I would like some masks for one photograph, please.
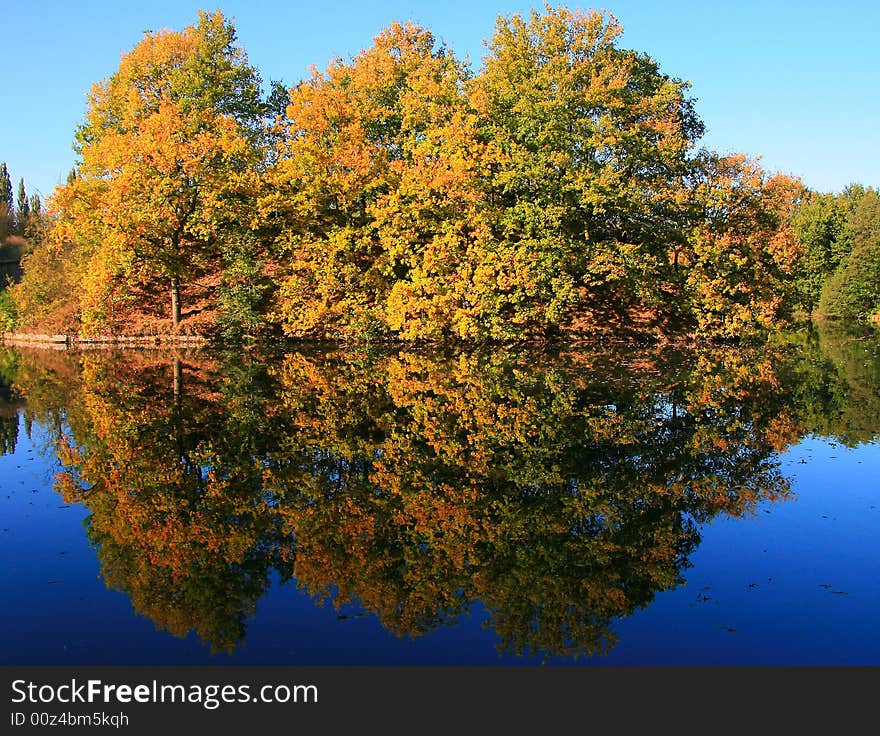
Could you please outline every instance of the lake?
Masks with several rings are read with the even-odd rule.
[[[434,349],[307,349],[284,352],[123,350],[63,351],[0,347],[0,585],[0,664],[880,664],[880,345],[875,338],[824,331],[774,337],[759,347],[594,346],[457,352]]]

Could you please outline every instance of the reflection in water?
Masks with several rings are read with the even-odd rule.
[[[61,465],[55,485],[66,501],[89,508],[88,531],[108,585],[129,595],[136,610],[176,636],[194,631],[215,650],[232,649],[245,637],[246,622],[275,574],[339,605],[355,599],[393,632],[414,637],[449,622],[480,600],[505,650],[573,656],[605,652],[614,642],[612,623],[649,603],[657,592],[680,585],[702,523],[719,514],[747,514],[760,502],[786,499],[789,486],[779,470],[776,453],[810,432],[834,435],[849,445],[872,438],[878,425],[877,355],[871,342],[813,336],[770,349],[530,351],[438,355],[420,352],[291,353],[277,360],[201,354],[0,352],[0,451],[14,447],[18,420],[11,403],[23,398],[25,419],[48,427]]]
[[[15,354],[10,351],[4,352],[0,350],[0,455],[10,455],[15,452],[18,434],[18,411],[11,387],[14,372],[15,360]]]

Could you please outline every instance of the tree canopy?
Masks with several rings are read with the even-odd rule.
[[[276,80],[265,88],[236,39],[235,28],[220,12],[200,14],[198,22],[180,31],[149,32],[121,61],[117,72],[93,87],[85,119],[76,133],[77,166],[49,203],[53,225],[25,262],[24,283],[11,294],[20,326],[60,330],[79,336],[195,333],[238,339],[266,335],[343,340],[513,341],[605,335],[741,337],[788,324],[799,314],[867,319],[880,308],[872,237],[879,213],[869,205],[875,190],[853,187],[838,196],[810,192],[797,178],[768,172],[744,153],[721,154],[698,147],[704,130],[687,82],[667,75],[649,55],[621,46],[621,25],[610,13],[549,7],[499,18],[482,66],[476,71],[417,23],[393,23],[350,60],[339,58],[289,89]],[[11,211],[11,186],[1,183]],[[18,209],[30,206],[23,192]]]
[[[259,77],[236,42],[235,29],[220,13],[202,13],[197,24],[179,32],[163,31],[149,34],[131,51],[124,55],[117,73],[93,87],[86,116],[76,135],[79,157],[75,177],[57,191],[52,203],[59,216],[55,237],[56,247],[80,249],[81,275],[76,293],[83,334],[115,329],[132,303],[142,308],[163,293],[170,294],[169,317],[174,330],[181,320],[181,288],[216,273],[222,241],[234,235],[235,228],[247,225],[259,159],[259,128],[262,111]]]

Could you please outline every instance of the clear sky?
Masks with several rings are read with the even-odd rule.
[[[603,7],[617,16],[625,30],[620,45],[650,53],[665,73],[691,81],[698,112],[708,128],[702,144],[721,151],[741,151],[761,157],[765,168],[800,175],[809,187],[834,192],[853,181],[880,186],[880,79],[880,4],[874,0],[842,0],[830,2],[772,0],[729,2],[607,0],[601,4],[567,3],[571,7]],[[535,3],[494,0],[381,0],[353,2],[285,0],[148,0],[142,3],[98,0],[7,2],[0,16],[0,47],[6,68],[0,94],[0,161],[6,161],[15,184],[24,176],[29,189],[47,196],[73,166],[72,135],[83,114],[89,85],[115,72],[122,53],[132,48],[147,29],[181,28],[195,21],[198,9],[220,9],[234,21],[242,44],[265,80],[280,79],[291,85],[307,75],[310,64],[322,67],[334,56],[349,56],[369,45],[376,33],[392,21],[410,19],[427,26],[459,55],[479,64],[497,15],[528,11]]]

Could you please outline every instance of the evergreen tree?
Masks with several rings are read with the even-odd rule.
[[[47,229],[47,223],[44,219],[42,203],[39,195],[35,193],[30,195],[29,202],[29,216],[24,233],[24,235],[28,241],[31,248],[38,246],[44,241]]]
[[[18,188],[17,203],[16,220],[18,233],[24,235],[30,219],[30,205],[26,191],[24,178],[21,178]]]
[[[13,199],[13,191],[10,177],[5,161],[0,164],[0,237],[4,236],[12,229],[14,212]]]

